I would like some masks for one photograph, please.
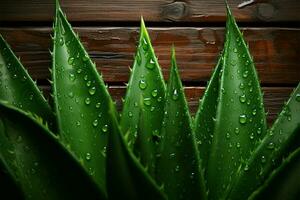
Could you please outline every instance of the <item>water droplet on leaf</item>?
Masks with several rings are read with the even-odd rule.
[[[143,90],[146,89],[147,85],[148,84],[144,81],[146,80],[140,80],[139,84],[139,88]]]
[[[241,98],[239,98],[241,103],[245,103],[246,101],[246,95],[244,94],[239,97]]]
[[[148,106],[152,105],[151,104],[151,98],[144,98],[144,104]]]
[[[74,62],[74,57],[69,57],[68,62],[68,64],[72,65]]]
[[[86,153],[86,156],[85,157],[87,161],[90,161],[91,159],[91,154],[90,153]]]
[[[76,80],[75,79],[75,75],[72,73],[69,74],[69,79],[72,81]]]
[[[93,122],[93,126],[95,127],[98,126],[98,120],[96,118]]]
[[[102,128],[102,130],[103,132],[107,132],[108,130],[108,125],[104,125]]]
[[[153,97],[157,97],[158,94],[158,90],[154,89],[151,94],[152,94]]]
[[[88,105],[91,103],[90,98],[88,96],[85,100],[85,104]]]
[[[89,90],[89,94],[92,95],[94,95],[96,91],[96,88],[95,87],[91,87]]]
[[[174,89],[172,97],[173,100],[177,100],[179,96],[177,89]]]
[[[245,114],[241,114],[239,117],[239,121],[241,124],[245,124],[247,122],[247,118]]]

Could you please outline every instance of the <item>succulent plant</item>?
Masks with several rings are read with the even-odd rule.
[[[175,56],[175,46],[171,50],[171,66],[170,75],[167,85],[164,80],[143,20],[141,19],[140,37],[122,110],[119,114],[103,80],[89,56],[56,1],[56,13],[54,27],[52,61],[52,96],[54,105],[50,106],[36,85],[4,39],[0,35],[0,186],[1,196],[13,199],[166,199],[174,200],[181,199],[297,199],[300,194],[299,181],[300,151],[300,83],[294,91],[271,128],[267,126],[262,94],[257,73],[246,43],[228,6],[225,44],[204,95],[199,102],[199,108],[194,119],[191,117],[180,78]]]

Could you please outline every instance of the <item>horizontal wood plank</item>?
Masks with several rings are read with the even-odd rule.
[[[218,55],[223,48],[224,28],[187,28],[149,28],[149,32],[152,39],[153,45],[166,78],[168,76],[170,53],[170,47],[174,43],[176,47],[178,64],[181,72],[181,77],[184,82],[199,82],[209,80],[213,68],[217,60]],[[271,84],[297,84],[300,80],[300,29],[276,28],[244,28],[243,30],[246,41],[249,43],[250,51],[253,56],[262,83]],[[103,27],[99,28],[86,28],[75,28],[88,51],[91,57],[96,63],[98,68],[102,73],[106,82],[110,83],[119,82],[127,82],[129,77],[129,68],[132,64],[136,46],[138,39],[138,28],[126,28],[122,27],[116,28]],[[48,68],[51,66],[51,59],[49,49],[51,49],[50,28],[0,28],[0,32],[7,40],[28,70],[34,79],[45,79],[50,77]]]
[[[141,15],[148,21],[156,22],[167,21],[192,22],[221,22],[225,21],[226,16],[224,0],[216,0],[212,1],[202,0],[177,1],[169,0],[131,0],[129,1],[119,0],[62,0],[60,2],[70,21],[92,21],[96,22],[111,21],[139,21]],[[300,21],[300,0],[271,0],[242,9],[236,8],[243,0],[228,0],[229,3],[233,10],[233,12],[238,21],[251,22],[256,22],[260,21],[267,22]],[[0,8],[0,21],[52,21],[54,10],[54,0],[45,0],[41,1],[31,0],[2,0]]]
[[[293,89],[289,87],[263,87],[262,89],[264,93],[264,100],[265,110],[268,114],[267,118],[269,125],[276,119],[277,115],[281,110],[284,102],[288,100],[289,96]],[[199,98],[201,98],[205,90],[205,87],[185,87],[185,93],[189,106],[191,114],[194,116],[198,108]],[[112,86],[108,88],[112,97],[116,102],[118,110],[121,111],[122,107],[122,102],[121,98],[124,98],[126,90],[126,86]],[[41,88],[47,98],[50,98],[50,86],[42,86]]]

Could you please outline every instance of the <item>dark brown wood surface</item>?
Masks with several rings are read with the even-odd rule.
[[[194,22],[221,22],[225,21],[226,15],[225,11],[224,0],[185,0],[181,1],[165,0],[132,0],[128,1],[124,0],[60,0],[63,10],[67,13],[69,21],[92,21],[96,22],[111,21],[121,21],[125,22],[132,21],[139,21],[141,14],[148,21],[158,22],[165,21]],[[255,5],[242,9],[236,8],[244,0],[228,0],[234,14],[238,21],[251,22],[269,22],[296,21],[300,21],[300,0],[270,0],[260,4]],[[52,21],[54,10],[54,0],[1,0],[0,9],[0,21]]]
[[[149,28],[150,34],[156,54],[163,69],[164,74],[167,78],[168,73],[170,56],[170,47],[174,43],[176,47],[178,64],[180,69],[182,80],[189,83],[202,82],[209,80],[213,68],[216,62],[218,55],[223,47],[224,29],[211,27],[201,28],[182,27],[180,28]],[[278,85],[296,85],[300,80],[300,29],[296,28],[243,28],[244,36],[250,47],[250,51],[253,56],[262,84],[267,85],[273,84]],[[132,64],[136,46],[138,39],[138,29],[129,27],[75,27],[84,45],[102,73],[106,82],[110,84],[118,84],[123,82],[127,82],[129,74],[129,68]],[[51,49],[50,28],[44,27],[37,28],[0,28],[0,32],[8,42],[32,75],[34,79],[45,79],[50,77],[48,68],[51,66],[51,59],[49,49]]]
[[[264,93],[264,100],[265,110],[268,114],[267,117],[269,125],[276,119],[277,115],[282,109],[282,107],[285,101],[288,100],[289,96],[293,89],[294,88],[288,87],[263,87],[262,89]],[[194,116],[198,108],[199,100],[202,96],[205,90],[205,87],[185,87],[185,93],[189,106],[192,116]],[[126,86],[110,86],[109,91],[112,97],[116,102],[118,110],[121,111],[122,107],[122,98],[124,98],[126,90]],[[50,98],[51,91],[50,86],[42,86],[41,88],[47,98]]]

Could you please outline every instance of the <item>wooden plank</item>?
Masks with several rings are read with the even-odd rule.
[[[165,77],[168,76],[170,53],[170,47],[174,43],[176,47],[178,62],[183,82],[199,82],[209,80],[212,69],[216,62],[219,53],[223,47],[224,28],[198,28],[186,27],[184,28],[149,28],[149,32],[157,55]],[[265,84],[297,84],[300,80],[300,29],[290,28],[243,28],[244,35],[249,44],[261,81]],[[133,27],[129,28],[120,27],[116,28],[104,27],[94,28],[96,27],[74,28],[79,34],[84,45],[88,50],[90,55],[97,65],[103,74],[105,81],[109,83],[120,82],[127,82],[129,74],[129,67],[132,63],[136,44],[138,40],[138,29]],[[34,79],[45,79],[50,77],[48,68],[51,66],[51,59],[49,51],[51,47],[50,28],[0,28],[0,32],[8,42],[27,68]]]
[[[262,89],[264,93],[264,101],[265,109],[268,114],[268,123],[271,124],[277,116],[278,112],[280,112],[282,108],[284,101],[287,101],[291,92],[292,92],[293,88],[289,87],[263,87]],[[198,108],[199,98],[201,98],[205,90],[205,87],[185,87],[185,93],[189,106],[191,114],[194,116]],[[122,106],[122,102],[121,98],[124,98],[126,90],[126,86],[110,86],[109,91],[113,99],[116,101],[118,110],[121,111]],[[49,86],[42,86],[41,88],[47,98],[49,98],[50,88]]]
[[[92,21],[96,22],[111,21],[139,21],[141,15],[148,21],[156,22],[167,21],[190,22],[224,22],[226,13],[225,11],[224,0],[216,0],[212,1],[202,0],[177,1],[169,0],[153,0],[149,1],[143,0],[132,0],[128,1],[120,0],[67,0],[61,0],[61,4],[63,9],[67,14],[69,21]],[[229,3],[233,10],[233,12],[238,21],[249,22],[256,22],[260,21],[267,22],[300,21],[300,1],[296,0],[269,0],[268,3],[262,3],[242,9],[236,8],[243,0],[230,0]],[[0,21],[52,21],[54,10],[54,0],[45,0],[41,1],[31,0],[2,0],[0,8]]]

